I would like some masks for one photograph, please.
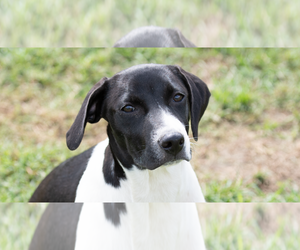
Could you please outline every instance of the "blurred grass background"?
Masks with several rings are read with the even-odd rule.
[[[204,204],[198,204],[199,217],[207,250],[223,250],[227,249],[234,250],[255,250],[259,249],[270,250],[298,250],[300,246],[299,240],[300,228],[300,208],[299,204],[258,204],[254,203],[250,204],[241,204],[226,203],[211,204],[208,203]],[[15,203],[13,204],[0,204],[0,212],[1,216],[0,225],[0,248],[3,250],[27,249],[33,235],[35,228],[44,209],[47,204],[27,204]]]
[[[298,14],[300,7],[300,1],[272,0],[261,1],[259,0],[245,1],[215,0],[211,1],[207,0],[167,0],[163,1],[155,0],[149,1],[141,0],[115,1],[111,0],[101,1],[94,0],[80,1],[59,0],[47,1],[21,0],[14,1],[2,0],[0,4],[0,47],[59,47],[63,46],[110,47],[120,38],[135,28],[152,25],[179,29],[190,40],[199,47],[224,46],[250,47],[273,46],[298,46],[300,42],[300,24],[298,20]]]
[[[208,203],[206,204],[198,204],[199,217],[201,224],[207,250],[223,250],[227,249],[234,250],[254,250],[259,249],[270,250],[299,249],[300,245],[299,239],[300,227],[300,222],[299,218],[300,208],[299,204],[272,204],[262,203],[258,204],[253,203],[249,204],[233,203],[220,203],[216,204]]]
[[[0,249],[5,250],[23,250],[28,249],[30,242],[41,215],[47,204],[14,203],[6,203],[8,204],[0,203],[0,212],[1,216],[0,223]]]
[[[79,149],[70,153],[65,144],[65,135],[73,121],[87,92],[103,76],[111,77],[116,73],[133,65],[145,63],[178,64],[186,70],[200,77],[210,88],[212,95],[208,108],[200,124],[199,141],[193,145],[193,157],[192,162],[207,201],[218,202],[245,202],[256,201],[285,202],[300,201],[299,189],[300,185],[300,114],[300,70],[299,49],[174,49],[170,48],[138,49],[95,49],[91,48],[75,49],[0,49],[0,132],[1,144],[0,153],[1,157],[0,170],[0,202],[23,202],[28,200],[40,181],[57,165],[69,157],[83,151],[106,137],[105,122],[101,120],[99,124],[87,126],[85,136]]]

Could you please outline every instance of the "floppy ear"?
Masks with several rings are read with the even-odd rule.
[[[101,117],[101,112],[102,100],[104,99],[105,91],[105,84],[104,84],[107,79],[108,78],[104,77],[97,83],[96,83],[88,93],[84,101],[74,122],[69,130],[66,135],[66,139],[67,145],[70,150],[74,150],[77,149],[81,142],[84,134],[85,127],[87,122],[91,123],[95,123],[99,121]]]
[[[188,88],[190,99],[189,97],[190,102],[191,124],[194,139],[197,141],[198,139],[198,125],[207,107],[209,100],[211,94],[207,87],[207,85],[200,79],[196,76],[192,74],[187,72],[180,67],[176,66],[183,77],[184,77],[186,86]]]

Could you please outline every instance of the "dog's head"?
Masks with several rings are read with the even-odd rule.
[[[190,119],[194,139],[198,140],[198,124],[208,104],[210,93],[205,83],[194,75],[185,71],[178,66],[149,64],[132,67],[117,74],[111,78],[103,78],[89,91],[75,120],[67,134],[67,144],[70,150],[75,150],[80,144],[83,136],[86,123],[96,123],[103,117],[108,123],[108,134],[110,141],[110,146],[115,158],[124,166],[130,167],[134,165],[142,169],[154,169],[160,166],[169,164],[176,161],[185,160],[189,161],[191,157],[190,144],[188,134]]]
[[[197,47],[193,43],[186,39],[180,31],[176,29],[159,27],[155,26],[147,26],[145,27],[141,27],[133,30],[125,36],[120,39],[113,47]]]

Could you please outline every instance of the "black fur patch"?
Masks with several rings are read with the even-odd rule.
[[[125,172],[114,157],[111,151],[110,146],[111,145],[108,145],[105,151],[105,155],[103,165],[103,170],[104,178],[106,183],[111,185],[115,187],[120,187],[120,180],[125,180],[126,178]]]
[[[120,219],[121,213],[126,214],[127,212],[125,203],[103,203],[105,216],[108,221],[110,221],[113,225],[118,226],[121,224]]]
[[[29,250],[51,250],[53,249],[74,250],[75,246],[76,238],[76,232],[79,218],[82,208],[82,204],[80,203],[71,204],[65,203],[64,204],[58,203],[53,203],[48,205],[40,220],[36,229],[30,245]]]

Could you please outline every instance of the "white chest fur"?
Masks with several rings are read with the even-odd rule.
[[[115,249],[122,249],[126,250],[131,249],[148,250],[159,249],[169,250],[193,249],[204,250],[205,248],[196,208],[195,204],[191,203],[126,203],[126,213],[120,214],[120,224],[116,226],[104,217],[103,203],[84,203],[80,216],[77,229],[75,250],[91,249],[104,249],[108,250]]]
[[[77,189],[75,202],[205,202],[204,198],[196,176],[189,162],[185,161],[182,161],[174,165],[164,166],[158,168],[154,170],[139,170],[134,166],[129,170],[124,168],[126,175],[126,179],[120,181],[120,187],[117,188],[105,182],[102,170],[102,166],[104,158],[104,153],[108,143],[108,139],[99,143],[95,148],[88,163],[87,167],[80,181]]]

